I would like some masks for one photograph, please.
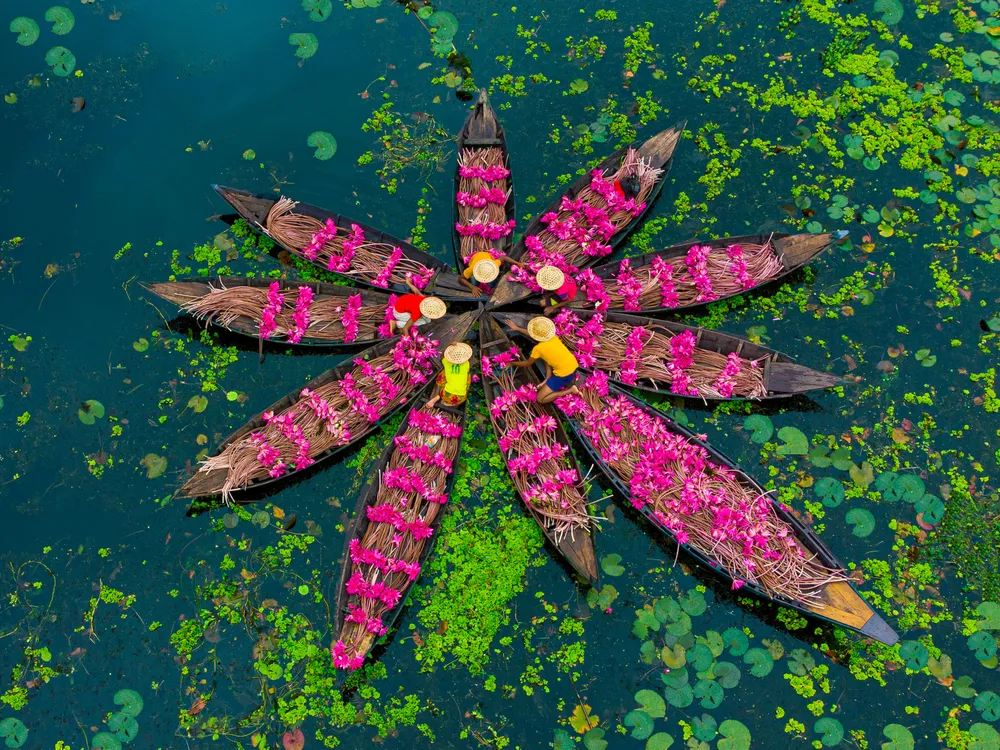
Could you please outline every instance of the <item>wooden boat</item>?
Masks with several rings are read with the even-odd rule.
[[[804,604],[787,598],[770,596],[752,582],[746,582],[740,590],[753,592],[763,598],[865,635],[890,646],[898,641],[898,634],[867,604],[850,581],[837,581],[826,585],[822,590],[821,602],[817,604]],[[732,470],[741,482],[758,494],[770,498],[762,487],[739,468],[733,461],[659,410],[612,384],[609,392],[617,396],[623,396],[651,416],[661,419],[669,430],[704,448],[714,461]],[[842,570],[846,567],[814,533],[789,511],[782,508],[781,503],[772,502],[775,513],[794,530],[796,540],[802,548],[815,555],[826,567]],[[570,427],[585,450],[623,498],[631,498],[630,489],[608,465],[583,434],[577,421],[569,418]],[[711,559],[691,545],[680,545],[697,560],[730,581],[734,578],[718,561]],[[647,505],[640,511],[652,525],[672,542],[677,545],[676,538],[670,530],[660,525]]]
[[[404,435],[410,426],[408,418],[404,418],[393,439],[369,472],[368,482],[361,490],[354,516],[347,529],[334,609],[333,641],[342,641],[345,635],[345,621],[350,609],[348,605],[357,602],[357,597],[347,593],[347,581],[356,569],[350,554],[351,543],[355,540],[363,541],[371,523],[367,515],[367,509],[385,501],[380,498],[384,471],[398,451],[394,439]],[[418,516],[426,521],[432,512],[434,516],[428,523],[434,534],[423,542],[417,561],[422,570],[433,549],[445,511],[445,507],[426,502],[414,493],[410,493],[407,507],[416,502],[423,504]],[[404,585],[397,587],[402,593],[397,605],[380,617],[387,631],[391,631],[403,611],[406,598],[411,587],[416,584],[417,578],[411,581],[401,574],[394,574]],[[437,407],[438,412],[460,427],[464,427],[466,415],[466,403],[458,407]],[[353,653],[365,658],[381,636],[365,630],[360,641],[362,646]],[[458,470],[457,463],[463,437],[459,436],[452,472],[445,474],[443,494],[450,495]],[[436,391],[435,383],[430,382],[412,402],[420,409]],[[412,468],[415,462],[407,458],[401,465]],[[387,557],[395,557],[390,550],[379,548]]]
[[[674,153],[687,123],[682,122],[653,136],[637,148],[639,156],[650,163],[652,167],[662,169],[663,173],[646,200],[646,209],[609,239],[609,244],[616,249],[644,218],[665,184]],[[584,188],[590,185],[591,177],[589,171],[570,186],[568,190],[557,198],[544,210],[539,212],[527,228],[524,235],[512,248],[510,256],[518,260],[526,250],[524,236],[537,234],[545,228],[540,219],[546,213],[558,210],[564,196],[572,199]],[[533,295],[532,291],[523,285],[512,281],[506,275],[498,282],[491,298],[494,306],[506,305]],[[605,171],[616,171],[630,146],[624,146],[598,164],[596,168]],[[598,258],[594,258],[583,267],[595,264]]]
[[[295,208],[296,213],[312,217],[320,221],[330,219],[340,228],[348,232],[353,224],[357,224],[364,232],[367,241],[374,243],[384,243],[401,248],[404,257],[433,270],[435,274],[424,291],[440,297],[445,300],[470,301],[474,299],[471,291],[462,285],[452,267],[411,244],[364,223],[310,204],[298,203]],[[257,231],[261,231],[274,239],[267,227],[268,213],[277,201],[273,198],[226,186],[212,185],[213,189],[225,200]],[[377,290],[405,294],[409,290],[402,284],[391,285],[387,290],[377,287],[354,275],[340,274],[354,282]],[[289,247],[278,242],[281,247],[304,260],[309,260],[296,248]],[[308,261],[328,272],[325,265],[312,261]]]
[[[684,256],[695,245],[708,246],[714,249],[723,249],[732,244],[764,244],[771,241],[783,269],[778,275],[744,291],[722,296],[717,299],[726,299],[753,291],[793,273],[814,260],[836,242],[847,236],[845,229],[836,232],[815,234],[805,233],[793,235],[778,233],[724,237],[719,239],[690,241],[629,259],[633,271],[650,265],[656,256],[665,260]],[[593,267],[594,274],[605,281],[605,288],[619,274],[620,260]],[[701,302],[674,307],[645,307],[637,312],[645,313],[662,311],[676,312],[708,304]],[[573,306],[587,306],[581,290]]]
[[[210,294],[212,289],[229,288],[245,286],[266,290],[275,279],[222,276],[210,280],[199,277],[192,277],[180,281],[143,284],[144,288],[160,297],[181,307]],[[280,279],[279,283],[283,292],[303,286],[310,287],[314,293],[314,305],[324,299],[341,299],[345,305],[348,297],[360,294],[363,307],[385,309],[388,305],[390,295],[364,288],[356,288],[321,282],[311,282]],[[359,337],[350,343],[344,342],[342,325],[326,324],[316,335],[305,335],[296,345],[282,338],[275,338],[270,340],[283,346],[325,347],[368,345],[378,340],[377,336],[368,338]],[[214,319],[211,324],[223,329],[258,339],[258,320],[241,314],[226,326]],[[333,337],[335,325],[340,335]]]
[[[223,440],[211,455],[216,456],[229,445],[264,426],[263,412],[279,413],[298,401],[302,386],[316,389],[333,381],[340,380],[354,368],[353,360],[349,359],[291,391]],[[449,319],[442,319],[425,327],[424,334],[438,339],[440,351],[452,343],[464,339],[479,313],[477,309]],[[222,469],[210,471],[197,471],[178,491],[177,496],[192,498],[219,495],[229,471]],[[320,464],[358,444],[381,427],[381,422],[374,422],[364,431],[351,437],[351,442],[334,448],[314,457],[315,464]],[[398,336],[378,342],[362,353],[370,358],[389,353],[398,341]],[[301,471],[292,471],[279,478],[268,478],[256,481],[245,488],[234,490],[234,494],[258,489],[300,474]],[[383,421],[401,408],[402,403],[382,416]],[[312,471],[313,466],[302,471]]]
[[[484,150],[494,148],[499,149],[503,156],[502,163],[510,170],[510,161],[505,132],[489,102],[485,89],[481,89],[477,103],[467,118],[457,138],[457,151],[460,156],[464,149]],[[453,197],[453,247],[456,265],[460,273],[466,269],[461,250],[461,237],[454,226],[460,221],[460,206]],[[513,239],[513,231],[506,236],[491,243],[496,255],[510,255]],[[504,207],[506,220],[516,220],[513,175],[509,177],[510,195]],[[461,179],[457,163],[454,181],[454,192],[456,196],[460,189]]]
[[[575,538],[567,535],[560,540],[544,525],[542,518],[528,501],[522,498],[524,505],[539,525],[548,540],[578,574],[596,587],[599,579],[593,533],[575,533]],[[487,356],[508,350],[513,344],[491,315],[484,315],[480,321],[480,355]],[[560,413],[550,406],[541,406],[543,410],[557,420],[556,440],[570,446]],[[521,368],[516,371],[518,385],[534,385],[539,382],[537,374],[531,368]],[[499,394],[490,379],[484,376],[482,381],[487,403],[491,404]],[[575,469],[580,477],[584,475],[573,455],[571,451],[566,455],[571,468]],[[493,421],[494,429],[498,431],[497,424]]]
[[[656,329],[668,336],[690,331],[695,334],[697,347],[724,355],[734,353],[743,358],[761,362],[768,400],[789,397],[816,390],[839,386],[847,382],[838,376],[799,365],[790,357],[776,350],[755,344],[747,339],[727,333],[689,326],[671,321],[655,319],[608,310],[604,315],[605,320],[629,325]],[[633,386],[623,386],[662,395],[674,395],[665,381],[654,382],[647,379],[641,379]],[[522,313],[501,314],[525,329],[528,322],[535,315]],[[595,315],[595,311],[574,309],[574,313],[584,321]],[[743,398],[718,400],[748,400]]]

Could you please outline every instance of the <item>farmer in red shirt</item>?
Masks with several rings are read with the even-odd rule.
[[[614,182],[614,189],[619,196],[625,199],[634,199],[638,197],[641,189],[639,178],[635,175],[631,175],[620,180]]]
[[[425,296],[421,295],[419,291],[408,279],[407,285],[413,293],[403,295],[398,298],[393,309],[393,320],[389,321],[390,331],[393,335],[400,326],[404,335],[408,333],[412,327],[424,325],[431,320],[440,319],[446,312],[446,305],[439,297]]]

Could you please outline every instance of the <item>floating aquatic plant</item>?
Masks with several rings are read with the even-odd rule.
[[[40,35],[40,29],[36,21],[28,17],[20,16],[13,19],[9,25],[9,30],[14,33],[18,34],[17,43],[23,46],[31,46],[37,41]]]
[[[23,746],[27,739],[28,733],[28,729],[20,719],[12,717],[0,721],[0,738],[5,739],[5,746],[11,748],[19,748]]]
[[[54,74],[61,77],[68,77],[72,72],[76,65],[76,59],[70,50],[62,46],[55,46],[48,50],[45,57],[45,61],[51,68]]]
[[[68,7],[60,6],[52,6],[46,12],[44,17],[47,22],[53,23],[52,32],[57,35],[66,35],[75,27],[75,17]]]
[[[317,37],[311,33],[291,33],[288,38],[289,44],[296,46],[295,56],[303,60],[309,59],[317,52],[319,44]]]
[[[302,8],[309,12],[309,19],[320,22],[327,20],[332,12],[332,0],[302,0]]]
[[[314,157],[323,161],[329,160],[337,152],[337,142],[331,133],[324,131],[315,131],[307,137],[307,145],[316,149],[314,153]]]
[[[78,410],[78,417],[81,422],[86,425],[93,425],[97,419],[102,419],[105,415],[105,407],[101,402],[94,399],[88,399],[82,403]]]

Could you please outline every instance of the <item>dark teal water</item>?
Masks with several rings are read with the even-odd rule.
[[[200,452],[199,434],[214,442],[291,388],[340,361],[334,356],[270,354],[259,364],[252,342],[236,352],[201,414],[184,407],[201,390],[211,349],[189,336],[173,310],[138,286],[171,275],[171,250],[187,265],[191,250],[226,229],[210,217],[228,210],[208,187],[215,182],[286,195],[351,215],[403,237],[410,235],[422,195],[430,206],[425,239],[434,255],[450,260],[451,153],[439,169],[406,168],[393,195],[358,158],[377,143],[360,125],[386,100],[411,128],[428,112],[448,132],[457,132],[468,110],[446,85],[431,82],[445,64],[430,53],[427,32],[397,5],[360,10],[334,6],[330,20],[316,24],[296,2],[72,4],[76,28],[57,38],[42,21],[47,5],[27,0],[5,10],[40,20],[41,38],[31,47],[0,43],[0,86],[18,101],[0,106],[0,240],[24,239],[0,246],[0,492],[6,517],[0,611],[0,692],[26,685],[24,649],[47,648],[56,677],[29,688],[25,707],[1,706],[0,719],[17,716],[31,732],[25,748],[83,747],[102,727],[120,687],[137,690],[146,701],[134,747],[210,747],[212,739],[185,739],[177,715],[193,705],[168,638],[202,606],[196,591],[241,540],[274,545],[276,529],[221,528],[222,510],[187,519],[183,503],[169,500]],[[636,127],[635,93],[666,109],[638,130],[640,139],[685,118],[692,135],[711,122],[742,153],[723,157],[741,170],[705,200],[720,153],[686,138],[652,218],[664,223],[652,246],[681,242],[697,232],[740,234],[818,222],[826,229],[850,227],[853,245],[824,256],[796,286],[712,322],[738,334],[763,325],[770,344],[810,365],[859,378],[858,386],[761,412],[813,436],[838,436],[855,462],[922,475],[931,494],[974,477],[972,521],[949,499],[947,518],[929,540],[894,536],[893,518],[915,525],[914,508],[859,489],[846,472],[762,450],[747,440],[742,414],[714,414],[700,405],[679,403],[696,427],[761,481],[808,485],[789,504],[817,502],[808,481],[835,475],[850,497],[820,520],[824,540],[847,562],[904,560],[889,578],[897,602],[882,613],[894,625],[907,598],[918,612],[952,613],[931,628],[901,626],[901,635],[950,656],[953,677],[970,676],[974,689],[961,694],[923,668],[907,674],[891,652],[868,657],[889,665],[884,688],[848,669],[854,634],[837,645],[831,629],[787,628],[769,606],[740,604],[710,573],[672,566],[673,554],[620,510],[599,536],[599,554],[620,553],[626,575],[611,580],[620,595],[608,614],[586,606],[586,595],[543,550],[512,605],[514,622],[500,628],[480,676],[453,662],[421,674],[407,630],[420,607],[409,608],[400,633],[380,656],[390,676],[377,682],[381,707],[398,694],[416,695],[424,707],[418,715],[443,747],[566,747],[557,730],[580,737],[566,722],[581,697],[606,731],[610,748],[645,746],[617,729],[640,688],[663,692],[662,666],[641,663],[634,611],[654,598],[706,585],[709,609],[695,619],[694,634],[747,627],[753,647],[773,638],[829,667],[830,692],[802,698],[786,678],[788,656],[760,680],[734,655],[743,676],[718,708],[668,706],[654,725],[682,747],[685,723],[704,714],[745,723],[757,748],[800,747],[817,740],[815,705],[878,748],[888,723],[909,726],[919,748],[934,747],[952,709],[961,730],[988,720],[973,705],[976,693],[1000,686],[995,659],[979,661],[965,643],[977,604],[996,596],[997,419],[984,384],[968,378],[997,365],[997,343],[978,324],[1000,312],[996,267],[968,252],[991,244],[957,232],[957,250],[936,252],[942,225],[918,200],[898,199],[919,209],[892,237],[880,237],[875,224],[831,219],[828,198],[795,208],[795,186],[813,183],[879,210],[903,186],[925,187],[923,177],[890,164],[873,173],[851,159],[841,168],[819,154],[765,156],[748,142],[756,136],[794,146],[797,116],[783,107],[758,112],[733,92],[707,102],[687,84],[704,55],[736,53],[735,76],[765,87],[778,55],[796,55],[783,74],[789,89],[826,95],[850,75],[822,76],[817,53],[831,40],[828,27],[804,23],[793,40],[776,27],[796,5],[731,0],[719,8],[721,27],[705,23],[716,4],[608,3],[618,20],[595,20],[596,4],[476,3],[449,8],[461,23],[455,42],[500,110],[512,153],[520,217],[526,220],[557,191],[557,180],[618,147],[613,137],[586,155],[572,149],[575,126],[593,122],[612,96]],[[299,572],[324,571],[332,590],[357,471],[342,462],[270,498],[278,507],[323,527]],[[254,705],[253,655],[223,641],[210,711],[240,715]],[[918,49],[899,49],[908,85],[946,74],[925,52],[951,24],[945,12],[918,22],[909,5],[899,28]],[[529,648],[521,639],[526,622],[546,616],[543,601],[584,622],[586,649],[574,687],[546,658],[571,639],[541,619]],[[654,50],[624,89],[625,37],[648,20]],[[588,67],[565,57],[567,36],[603,39],[606,57]],[[57,43],[72,49],[83,76],[55,77],[44,64],[45,50]],[[930,265],[940,261],[969,291],[944,307]],[[103,585],[137,597],[129,610],[101,603],[91,634],[86,612]],[[339,150],[329,162],[315,159],[305,140],[316,129],[333,133]],[[286,37],[293,32],[316,33],[320,50],[300,66]],[[854,507],[869,509],[877,524],[870,537],[853,536],[845,514]],[[942,548],[944,529],[982,544],[970,558]],[[500,84],[508,54],[512,76],[542,76],[515,98]],[[78,408],[96,398],[118,422],[81,423]],[[377,731],[363,724],[338,731],[344,747],[367,745]],[[429,745],[415,728],[401,726],[389,746]],[[167,458],[163,476],[148,480],[141,462],[148,453]],[[549,688],[522,689],[537,658]],[[840,12],[880,16],[861,2],[830,5]],[[267,747],[279,747],[280,727],[270,724]],[[923,348],[938,358],[930,368],[914,357]],[[965,48],[981,50],[985,37],[969,33]],[[583,77],[590,87],[569,96],[569,82]],[[100,478],[88,470],[88,458],[106,465]],[[704,209],[674,203],[683,192]],[[909,353],[894,359],[885,350],[902,344]],[[70,112],[75,96],[87,99],[83,112]],[[319,747],[310,718],[306,746]],[[865,234],[874,237],[872,254],[861,252]],[[875,367],[881,360],[896,365],[890,376]],[[143,353],[132,347],[142,337],[153,342]],[[846,175],[854,186],[830,186]],[[501,689],[483,687],[488,674]]]

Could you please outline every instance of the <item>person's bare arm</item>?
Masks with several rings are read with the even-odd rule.
[[[405,281],[406,286],[408,287],[413,294],[422,295],[422,293],[412,282],[408,277]]]
[[[521,368],[525,367],[529,367],[533,365],[537,360],[537,358],[532,357],[526,360],[516,361],[509,363],[513,366]],[[548,365],[545,366],[548,367]]]
[[[415,320],[411,314],[410,320],[409,318],[402,331],[402,335],[406,336],[414,325]]]
[[[497,259],[503,262],[506,262],[516,267],[523,268],[523,264],[520,262],[508,256],[504,255]]]
[[[478,287],[474,285],[463,275],[459,275],[459,279],[461,284],[462,284],[472,292],[475,297],[479,297],[482,295],[482,291]]]

